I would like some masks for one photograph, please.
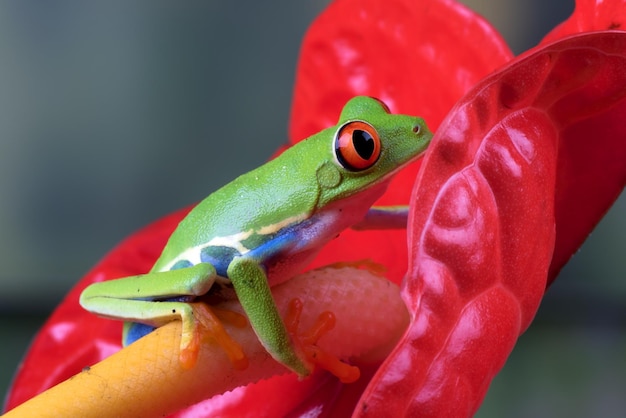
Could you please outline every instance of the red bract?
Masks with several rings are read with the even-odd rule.
[[[625,89],[623,51],[623,44],[612,54],[605,54],[602,50],[592,51],[587,48],[577,48],[579,55],[570,54],[557,65],[562,90],[580,88],[554,105],[557,119],[568,118],[573,122],[568,129],[562,132],[564,146],[559,152],[556,192],[556,245],[548,279],[549,284],[563,266],[580,246],[623,189],[625,181],[625,150],[626,126],[623,122],[626,108],[624,101]],[[547,35],[537,48],[562,37],[584,32],[618,30],[626,30],[626,1],[578,0],[574,15]]]
[[[626,29],[626,3],[622,0],[607,1],[599,0],[577,0],[574,13],[571,17],[551,31],[542,41],[540,45],[549,43],[569,35],[586,32],[614,30],[622,30]]]
[[[409,236],[410,264],[403,295],[414,318],[404,339],[379,370],[358,407],[363,416],[470,416],[477,410],[492,378],[503,365],[520,334],[529,326],[543,296],[550,267],[556,272],[580,242],[581,223],[587,233],[599,218],[598,211],[607,209],[623,188],[626,177],[626,125],[622,122],[626,111],[626,33],[597,33],[576,36],[537,50],[482,81],[463,98],[440,127],[426,157],[415,189],[412,222]],[[607,175],[611,179],[600,189],[595,182]],[[398,370],[412,370],[398,380]]]
[[[322,251],[314,265],[322,265],[333,261],[371,258],[389,267],[389,277],[397,283],[408,269],[402,292],[413,318],[407,334],[373,378],[348,387],[330,379],[317,386],[305,382],[291,388],[300,400],[291,417],[315,410],[337,417],[349,416],[360,396],[355,416],[467,416],[477,409],[491,380],[503,364],[520,333],[530,324],[547,284],[579,246],[625,185],[626,167],[626,33],[608,32],[561,38],[581,32],[617,29],[626,24],[624,1],[579,1],[572,17],[549,34],[540,46],[515,60],[494,29],[465,8],[450,0],[392,1],[337,0],[312,24],[303,45],[294,100],[291,130],[294,141],[334,123],[342,105],[354,94],[368,94],[385,100],[394,112],[422,115],[436,133],[412,195],[408,258],[404,233],[347,232]],[[7,403],[9,408],[79,371],[83,365],[94,363],[119,347],[121,324],[92,317],[77,306],[78,295],[88,283],[147,271],[184,211],[153,224],[121,243],[76,286],[38,335],[16,379]],[[281,407],[280,380],[275,379],[202,404],[194,411],[219,410],[226,416],[240,416],[262,402],[267,415],[277,414]],[[383,199],[383,203],[406,203],[412,190],[417,164],[399,176]],[[466,94],[442,123],[445,114]],[[506,67],[480,80],[509,61]]]
[[[343,104],[354,95],[369,95],[382,99],[393,112],[423,116],[433,132],[457,100],[485,75],[512,59],[512,54],[497,32],[478,16],[460,4],[449,1],[362,1],[343,0],[333,2],[309,29],[304,40],[297,75],[290,130],[292,143],[335,123]],[[399,283],[407,268],[406,236],[404,231],[364,232],[346,231],[324,249],[313,265],[318,266],[341,260],[370,258],[383,264],[388,268],[387,278]],[[379,204],[407,204],[420,162],[399,173]]]
[[[188,210],[186,209],[167,216],[134,234],[122,242],[101,261],[76,285],[52,314],[35,338],[17,373],[6,401],[6,408],[11,409],[47,389],[67,379],[80,371],[83,367],[96,363],[121,348],[121,322],[106,320],[86,313],[78,304],[80,294],[90,283],[112,279],[145,272],[151,268],[173,230]]]

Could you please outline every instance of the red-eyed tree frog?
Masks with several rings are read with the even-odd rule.
[[[336,126],[324,130],[296,144],[271,161],[225,185],[203,200],[179,223],[150,273],[92,284],[81,294],[80,303],[86,310],[102,316],[126,321],[123,338],[124,346],[146,333],[140,324],[155,328],[173,320],[182,319],[181,353],[197,350],[199,328],[208,314],[194,299],[208,293],[216,283],[233,288],[251,325],[261,342],[273,358],[302,377],[308,375],[313,366],[297,347],[280,316],[269,288],[289,279],[301,272],[323,246],[345,229],[351,227],[363,229],[405,227],[407,211],[405,207],[372,207],[373,203],[383,194],[392,176],[423,153],[433,136],[421,118],[390,114],[386,105],[374,98],[359,96],[346,103]]]

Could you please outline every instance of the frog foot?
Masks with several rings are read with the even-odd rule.
[[[193,313],[193,318],[191,328],[187,332],[187,336],[183,331],[183,337],[181,341],[181,349],[179,357],[180,362],[183,368],[190,369],[194,367],[197,361],[200,348],[200,344],[210,342],[216,343],[223,349],[233,366],[237,370],[242,370],[248,368],[248,359],[239,344],[231,338],[223,326],[223,322],[231,324],[237,327],[245,326],[247,322],[243,316],[235,312],[210,308],[204,303],[199,302],[189,303]]]
[[[317,341],[335,327],[336,316],[331,311],[325,311],[320,314],[314,324],[307,330],[302,333],[298,333],[303,304],[300,299],[295,298],[290,301],[285,321],[286,326],[289,333],[296,344],[304,354],[307,361],[333,374],[343,383],[351,383],[357,380],[360,376],[360,372],[359,368],[346,363],[342,361],[336,356],[317,346]]]

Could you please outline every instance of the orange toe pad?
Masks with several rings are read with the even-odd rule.
[[[204,303],[190,303],[192,307],[196,324],[192,341],[186,347],[182,349],[179,356],[182,367],[186,369],[191,369],[196,363],[200,347],[200,343],[211,342],[217,343],[225,352],[235,369],[242,370],[248,367],[248,360],[240,345],[231,338],[226,331],[221,321],[211,309]],[[228,311],[218,311],[221,318],[228,322],[233,322],[235,326],[240,326],[243,318],[243,325],[245,325],[245,318],[241,315],[237,313]]]
[[[360,371],[358,367],[350,365],[342,361],[336,356],[321,348],[316,345],[318,340],[324,335],[334,328],[336,319],[334,314],[329,311],[322,312],[318,317],[316,322],[307,330],[298,334],[298,329],[303,306],[302,301],[296,297],[290,301],[288,312],[285,319],[285,324],[289,333],[294,341],[300,348],[306,357],[307,361],[333,374],[344,383],[351,383],[357,380],[360,376]]]

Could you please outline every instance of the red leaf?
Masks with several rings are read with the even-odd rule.
[[[551,31],[542,41],[540,45],[546,44],[567,36],[585,32],[615,30],[626,30],[626,0],[577,0],[575,9],[571,17]]]
[[[167,239],[182,217],[188,212],[187,208],[174,214],[167,216],[130,236],[118,245],[84,277],[77,284],[57,308],[46,322],[35,338],[17,373],[10,392],[8,394],[5,407],[11,409],[47,389],[76,374],[87,364],[94,364],[121,348],[121,323],[96,317],[81,308],[77,302],[83,289],[94,282],[143,273],[149,270],[161,251]]]
[[[444,125],[434,146],[428,167],[442,169],[441,178],[427,168],[417,190],[411,253],[426,254],[413,262],[404,293],[416,316],[407,338],[377,376],[358,409],[392,414],[419,405],[423,414],[450,409],[467,412],[476,408],[492,377],[501,366],[520,331],[532,317],[542,290],[538,272],[545,263],[545,244],[539,236],[550,238],[552,230],[537,228],[550,215],[545,213],[526,225],[527,210],[539,211],[540,204],[555,205],[556,247],[551,267],[551,279],[574,251],[624,185],[624,129],[619,117],[624,114],[622,49],[619,54],[602,55],[609,43],[591,37],[600,49],[581,51],[586,38],[534,53],[542,57],[525,66],[511,66],[481,83]],[[312,25],[303,46],[293,107],[292,142],[335,122],[342,104],[354,94],[372,95],[387,101],[394,112],[423,115],[434,130],[454,103],[481,78],[511,59],[511,54],[495,30],[462,6],[450,0],[380,2],[373,0],[338,0]],[[178,213],[144,229],[121,244],[89,273],[73,290],[38,335],[14,383],[6,405],[12,407],[119,347],[120,324],[94,317],[78,308],[78,296],[87,283],[147,271],[183,213]],[[349,232],[327,248],[315,264],[370,257],[391,267],[391,278],[398,281],[406,270],[404,234],[382,235]],[[624,1],[579,1],[573,17],[549,34],[544,43],[581,31],[624,27]],[[362,388],[328,385],[301,398],[297,413],[321,409],[335,416],[347,416]],[[538,146],[542,132],[559,144],[555,178],[553,161],[544,153],[533,157],[546,163],[542,168],[505,158],[515,149],[510,132],[525,132],[529,143]],[[281,398],[275,394],[276,381],[245,391],[246,407],[256,408],[252,399],[262,399],[270,412],[279,410]],[[392,184],[384,203],[406,203],[417,165]],[[516,162],[535,179],[519,181],[520,191],[500,178],[499,170],[511,176],[512,166],[503,162]],[[439,222],[450,230],[450,221],[476,218],[476,214],[484,215],[482,221],[458,225],[467,240],[448,234],[433,234]],[[470,117],[468,144],[451,142],[455,128],[463,126],[462,116]],[[471,228],[499,239],[491,250],[466,232]],[[556,181],[554,201],[536,191],[538,181]],[[472,245],[488,259],[450,260],[450,256],[469,251]],[[530,244],[538,244],[536,265],[527,266]],[[453,159],[459,156],[480,156],[475,163]],[[465,196],[465,207],[450,197]],[[438,215],[426,222],[426,213]],[[509,199],[506,194],[530,199]],[[463,176],[453,170],[467,168]],[[545,62],[545,54],[557,60]]]
[[[404,339],[380,369],[358,405],[360,416],[469,416],[477,410],[492,378],[502,367],[520,333],[528,327],[543,296],[549,269],[555,270],[575,248],[623,188],[626,180],[626,128],[623,122],[626,111],[626,33],[609,32],[575,36],[537,50],[484,80],[460,101],[440,127],[427,154],[415,188],[412,223],[409,234],[411,259],[403,295],[415,317]],[[557,236],[554,261],[551,254]]]
[[[341,0],[334,3],[312,24],[303,45],[294,100],[291,135],[293,142],[336,122],[340,110],[347,99],[357,94],[367,94],[385,99],[393,111],[419,114],[426,117],[431,127],[436,127],[459,97],[482,77],[511,58],[511,53],[500,37],[490,25],[462,5],[446,0],[431,1],[427,4],[405,0],[382,7],[378,1]],[[79,371],[82,365],[96,362],[111,351],[119,348],[120,323],[98,318],[82,310],[77,303],[79,294],[89,283],[147,271],[156,258],[170,232],[184,215],[183,210],[143,229],[120,244],[80,281],[44,326],[36,338],[17,375],[6,405],[12,407]],[[391,278],[398,282],[406,270],[406,238],[403,230],[391,234],[347,232],[326,249],[315,265],[322,265],[334,261],[370,257],[389,266]],[[361,386],[326,387],[323,393],[336,393],[332,396],[314,396],[301,406],[302,410],[322,405],[328,408],[335,398],[334,412],[344,417],[352,408],[362,390]],[[406,203],[417,171],[417,164],[393,183],[384,199],[385,203]],[[278,405],[283,401],[279,396],[271,398],[271,384],[267,384],[264,401],[270,409],[273,401]]]
[[[512,58],[512,54],[497,32],[487,23],[464,6],[448,0],[420,1],[405,0],[390,2],[374,0],[339,0],[332,3],[313,23],[306,35],[298,68],[291,123],[291,140],[295,142],[313,133],[336,123],[340,110],[347,100],[356,95],[374,96],[386,102],[393,112],[419,115],[424,117],[431,129],[435,130],[445,115],[465,92],[483,77]],[[404,231],[364,232],[347,231],[325,248],[315,261],[314,266],[322,266],[333,262],[369,258],[389,267],[387,277],[398,283],[406,271],[406,240]],[[414,180],[419,167],[419,162],[399,174],[379,204],[407,204]]]

